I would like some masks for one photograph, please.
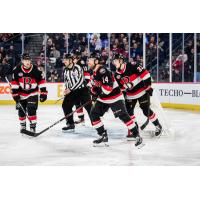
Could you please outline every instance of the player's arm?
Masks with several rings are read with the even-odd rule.
[[[116,72],[115,73],[114,75],[117,82],[121,90],[121,91],[125,91],[126,89],[124,85],[124,81],[121,79],[121,75]]]
[[[36,73],[36,78],[38,86],[40,90],[40,102],[43,102],[47,100],[47,96],[48,92],[46,88],[46,83],[43,72],[41,71],[37,68]]]
[[[19,82],[17,76],[16,70],[15,70],[16,68],[13,69],[11,84],[11,90],[12,96],[15,102],[18,103],[20,99],[19,90],[19,86],[20,88]]]
[[[151,77],[149,71],[145,69],[141,66],[139,65],[137,68],[138,73],[143,82],[144,82],[145,88],[147,92],[147,94],[148,92],[150,96],[152,96],[153,90],[151,86]]]

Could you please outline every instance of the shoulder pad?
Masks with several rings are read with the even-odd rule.
[[[101,74],[105,74],[107,70],[105,69],[107,68],[102,67],[101,69],[100,67],[99,73]]]

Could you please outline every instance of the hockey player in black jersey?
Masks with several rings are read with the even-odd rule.
[[[131,116],[134,118],[134,109],[137,102],[138,101],[142,110],[144,115],[149,118],[150,121],[154,124],[156,128],[155,133],[156,136],[160,135],[162,131],[162,127],[158,119],[155,114],[150,107],[150,96],[152,96],[153,90],[151,86],[151,77],[149,72],[145,69],[143,67],[140,63],[133,65],[129,63],[125,63],[124,61],[124,57],[120,54],[116,54],[113,58],[113,62],[116,68],[116,71],[115,76],[120,88],[126,92],[126,103],[129,114]]]
[[[45,84],[45,80],[43,75],[41,71],[35,66],[32,63],[29,54],[26,53],[22,55],[22,57],[21,64],[17,66],[13,69],[13,75],[11,83],[12,95],[16,103],[16,107],[18,110],[18,112],[21,128],[20,132],[22,129],[26,129],[26,117],[27,115],[30,122],[30,130],[33,132],[37,131],[36,130],[37,116],[36,112],[38,107],[38,94],[39,96],[40,102],[42,102],[46,101],[47,97],[47,92]],[[20,103],[23,108],[23,110],[19,105]],[[39,94],[40,91],[40,96]],[[25,111],[26,113],[23,112]]]
[[[84,78],[83,69],[78,65],[74,64],[72,55],[71,54],[67,54],[64,59],[63,62],[65,66],[64,75],[65,88],[66,88],[64,92],[64,100],[62,106],[64,113],[65,116],[72,112],[72,109],[74,105],[82,105],[91,100],[88,89],[86,86],[86,83]],[[68,126],[63,127],[62,132],[67,132],[75,129],[75,126],[73,116],[71,116],[67,118],[66,125]],[[91,103],[89,103],[89,104],[85,106],[85,108],[89,115],[91,108]]]
[[[136,139],[135,146],[137,146],[141,144],[142,143],[142,139],[139,135],[138,129],[137,129],[135,124],[128,114],[126,109],[123,95],[111,71],[110,72],[107,68],[100,64],[100,55],[96,54],[97,53],[92,53],[88,59],[88,63],[89,67],[93,70],[93,76],[91,82],[92,86],[91,91],[93,97],[97,98],[95,103],[93,107],[92,108],[90,115],[93,127],[96,128],[99,138],[93,141],[94,145],[108,142],[108,139],[107,132],[99,116],[103,116],[106,109],[104,108],[109,107],[110,107],[116,117],[119,117],[120,121],[121,119],[127,127],[131,132]]]
[[[90,68],[85,64],[84,60],[81,59],[81,52],[77,49],[73,51],[72,54],[74,64],[79,65],[83,70],[83,72],[87,88],[88,87],[90,87],[90,85],[91,72]],[[76,124],[80,124],[80,123],[84,124],[85,120],[83,110],[83,108],[81,109],[77,112],[79,120],[75,121]],[[76,104],[76,108],[80,107],[81,106],[80,102],[79,104]]]

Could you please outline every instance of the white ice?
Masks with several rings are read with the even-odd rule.
[[[127,142],[125,139],[127,132],[126,128],[119,120],[114,118],[111,112],[107,113],[103,119],[105,126],[108,130],[110,147],[93,147],[92,142],[97,136],[95,131],[90,125],[88,118],[86,118],[86,126],[77,125],[75,133],[62,133],[61,128],[66,124],[63,122],[57,125],[37,138],[30,139],[22,136],[19,132],[19,124],[16,111],[14,106],[0,106],[0,165],[8,166],[13,165],[64,165],[68,166],[81,165],[143,165],[147,166],[152,165],[200,165],[200,113],[196,112],[170,109],[165,109],[166,116],[171,122],[171,131],[163,134],[159,139],[150,137],[148,131],[142,133],[146,145],[141,149],[136,149],[133,142]],[[61,106],[40,106],[38,112],[38,120],[37,131],[42,130],[57,120],[63,117]],[[146,119],[138,117],[140,125]],[[147,129],[152,130],[155,128],[150,124]]]

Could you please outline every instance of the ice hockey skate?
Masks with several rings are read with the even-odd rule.
[[[162,133],[162,126],[159,124],[157,127],[156,125],[155,136],[159,136],[160,137]]]
[[[108,141],[107,131],[106,131],[100,136],[99,137],[99,138],[93,141],[93,145],[94,147],[99,146],[109,146]]]
[[[67,133],[74,132],[75,128],[75,125],[73,124],[67,124],[67,126],[63,127],[62,130],[63,133]]]

